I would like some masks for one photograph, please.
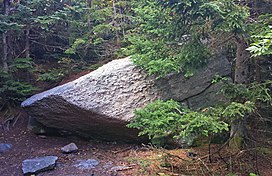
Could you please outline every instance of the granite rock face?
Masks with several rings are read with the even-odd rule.
[[[36,120],[38,125],[32,124],[32,128],[41,126],[66,131],[86,137],[91,137],[114,141],[114,140],[131,141],[135,142],[142,139],[137,138],[137,131],[133,129],[129,129],[124,126],[134,117],[133,112],[136,108],[140,108],[157,99],[172,99],[184,103],[190,107],[195,108],[205,106],[222,100],[222,97],[215,95],[219,88],[217,85],[212,85],[211,81],[216,74],[221,76],[230,74],[230,64],[225,57],[219,57],[211,60],[206,66],[201,69],[190,78],[186,78],[181,74],[172,74],[162,79],[158,80],[148,76],[144,71],[135,66],[129,58],[126,58],[112,61],[96,70],[76,80],[33,96],[23,102],[22,106],[28,113],[32,122]],[[37,129],[37,131],[42,131],[45,129]]]
[[[155,90],[154,81],[148,77],[145,72],[135,67],[128,57],[120,60],[115,60],[76,80],[33,96],[23,102],[22,105],[28,113],[30,117],[35,119],[44,126],[70,132],[86,137],[91,137],[100,138],[108,140],[136,140],[138,131],[124,127],[133,117],[133,113],[134,109],[142,107],[150,102],[160,98],[158,91]]]

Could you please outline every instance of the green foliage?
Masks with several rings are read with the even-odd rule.
[[[249,176],[259,176],[254,173],[250,173]]]
[[[215,83],[221,80],[227,82],[221,91],[230,101],[222,105],[213,107],[209,107],[201,111],[194,111],[180,106],[179,103],[172,100],[165,101],[158,100],[152,103],[148,104],[145,108],[136,110],[135,113],[135,119],[127,126],[131,128],[136,128],[141,131],[138,135],[143,135],[147,134],[149,138],[155,141],[159,138],[170,137],[186,140],[201,136],[208,136],[211,134],[216,134],[228,130],[228,125],[237,119],[241,119],[248,115],[256,112],[256,110],[260,103],[265,103],[271,106],[272,100],[270,87],[271,89],[272,81],[267,81],[263,83],[252,83],[248,85],[234,84],[221,77],[216,77]]]
[[[232,102],[225,107],[217,107],[219,108],[215,110],[218,112],[219,112],[219,116],[223,117],[229,121],[233,121],[237,119],[241,119],[244,118],[246,114],[249,114],[253,112],[256,108],[255,104],[253,102],[247,101],[245,103],[233,102]]]
[[[272,53],[272,26],[268,26],[269,30],[269,31],[263,34],[255,35],[252,36],[253,42],[249,48],[247,48],[252,54],[253,57],[264,55],[271,55]]]
[[[1,20],[1,19],[3,16],[4,15],[0,15],[0,35],[1,34],[8,30],[20,30],[22,26],[16,23],[11,22],[7,22],[3,20]]]
[[[32,58],[15,58],[11,63],[9,72],[0,72],[0,106],[8,104],[9,105],[16,105],[31,95],[32,95],[33,91],[38,90],[31,84],[30,84],[26,77],[24,77],[28,75],[34,71],[34,64]]]
[[[176,42],[168,42],[166,38],[162,37],[169,35],[165,31],[171,31],[168,26],[163,29],[152,29],[147,33],[150,33],[150,37],[143,35],[135,35],[128,36],[128,41],[132,44],[128,47],[123,49],[123,52],[127,55],[132,55],[132,58],[135,64],[145,69],[150,74],[156,74],[159,78],[164,76],[172,72],[178,72],[182,71],[185,75],[189,76],[198,68],[204,65],[209,56],[209,53],[207,49],[204,45],[197,37],[190,41],[182,43]],[[147,24],[141,26],[148,29]],[[158,38],[154,38],[154,35],[160,36]],[[184,36],[184,40],[186,40],[186,36]],[[160,11],[156,12],[160,14]]]
[[[142,38],[139,36],[134,36],[129,39],[132,44],[134,45],[130,47],[129,55],[130,54],[132,54],[132,58],[135,64],[147,70],[149,74],[159,74],[159,76],[164,76],[169,73],[173,71],[179,71],[180,69],[179,64],[176,64],[175,60],[170,58],[168,54],[170,54],[169,48],[165,45],[163,41],[155,41],[149,40]]]
[[[64,53],[67,54],[76,54],[77,47],[78,49],[80,45],[84,45],[86,42],[86,40],[79,38],[77,38],[74,42],[71,47],[67,49]]]
[[[201,113],[202,112],[188,111],[190,112],[185,112],[182,116],[178,121],[178,127],[179,135],[175,137],[181,138],[185,138],[193,136],[208,136],[212,133],[220,133],[223,131],[228,131],[228,124],[220,120],[218,117]]]
[[[225,77],[219,76],[221,75],[216,74],[211,82],[213,84],[215,84],[221,82],[228,82],[229,79]]]
[[[47,72],[45,73],[40,73],[38,76],[37,81],[53,82],[57,82],[61,80],[62,77],[63,79],[64,75],[63,70],[61,69],[53,69],[51,70],[47,70]]]
[[[23,70],[28,72],[32,72],[34,69],[34,63],[32,58],[17,58],[13,60],[13,61],[10,65],[10,71],[13,72],[17,72],[21,70],[21,71]]]
[[[201,7],[202,12],[201,13],[205,16],[207,16],[213,20],[213,28],[218,31],[230,32],[235,34],[239,34],[243,33],[247,30],[246,21],[249,16],[249,9],[244,6],[238,5],[237,1],[231,0],[217,0],[215,1],[211,1],[204,4]]]
[[[12,105],[16,105],[22,101],[29,96],[32,95],[33,91],[38,90],[30,84],[14,80],[10,74],[4,72],[0,72],[0,106],[7,105],[5,104]]]
[[[135,29],[132,35],[127,36],[127,40],[131,44],[123,50],[127,55],[131,55],[135,63],[146,70],[150,74],[155,74],[162,77],[171,72],[183,72],[185,76],[191,76],[196,69],[204,65],[210,56],[207,43],[213,35],[219,35],[223,33],[228,33],[239,34],[246,31],[246,20],[249,15],[248,9],[238,4],[233,0],[217,0],[213,1],[205,0],[199,0],[173,1],[166,0],[162,1],[152,0],[146,1],[136,1],[133,9],[137,18],[133,18],[139,27]]]
[[[59,81],[63,78],[68,75],[72,72],[75,71],[75,66],[77,65],[73,59],[64,57],[64,58],[59,59],[58,64],[59,64],[58,68],[55,68],[47,70],[37,70],[37,72],[38,76],[37,81],[51,82],[55,83]]]
[[[210,114],[206,114],[202,112],[196,112],[180,106],[179,103],[172,100],[164,101],[158,100],[154,102],[149,104],[145,108],[136,110],[135,113],[135,119],[131,123],[127,125],[130,128],[136,128],[142,131],[138,135],[143,135],[147,134],[151,140],[160,136],[162,137],[167,136],[172,137],[180,139],[186,139],[186,140],[201,136],[207,136],[213,133],[219,133],[225,130],[228,130],[228,124],[222,121],[217,117]]]
[[[129,48],[132,55],[132,58],[135,64],[147,70],[148,74],[157,74],[160,78],[172,72],[178,72],[183,71],[186,75],[190,75],[196,69],[204,65],[207,58],[209,54],[207,50],[201,43],[196,41],[185,44],[181,47],[173,48],[173,46],[168,45],[163,41],[156,41],[138,38],[137,37],[139,36],[135,36],[129,39],[133,45]]]
[[[144,131],[142,131],[138,134],[141,135],[148,134],[149,138],[152,138],[157,135],[158,136],[164,136],[169,135],[173,133],[172,130],[174,130],[173,125],[175,126],[175,123],[180,116],[180,115],[177,111],[180,107],[180,105],[176,102],[172,100],[170,100],[166,102],[159,100],[158,100],[153,103],[148,104],[145,108],[137,110],[135,112],[136,117],[133,121],[133,122],[128,125],[128,127],[133,128],[137,128]]]
[[[259,102],[268,103],[266,104],[271,104],[272,101],[271,90],[270,88],[272,84],[272,80],[268,80],[262,83],[256,83],[258,82],[251,83],[247,85],[230,83],[228,82],[225,83],[221,91],[230,101],[234,101],[243,103],[247,101],[251,102],[255,104]]]
[[[87,63],[83,61],[76,61],[73,59],[68,57],[64,57],[59,59],[58,64],[55,68],[46,70],[37,70],[36,73],[38,76],[37,81],[41,81],[46,82],[55,83],[59,82],[64,78],[74,73],[77,73],[84,70],[85,69],[89,69]]]
[[[220,92],[230,101],[223,105],[211,108],[211,112],[215,115],[220,117],[230,122],[239,119],[244,118],[245,116],[256,112],[260,105],[265,105],[272,106],[272,96],[271,91],[272,81],[268,80],[262,83],[254,82],[247,85],[243,84],[237,84],[231,83],[228,79],[218,76],[212,81],[216,83],[222,81],[224,82],[223,86]]]
[[[272,15],[271,13],[269,14],[263,14],[256,18],[255,22],[253,23],[249,26],[250,28],[251,42],[250,47],[247,48],[251,53],[253,57],[265,55],[271,55],[271,51],[272,51],[271,47],[272,31],[271,22],[272,24]]]
[[[15,104],[19,103],[32,94],[33,91],[38,90],[30,84],[26,83],[18,82],[19,81],[7,80],[0,88],[0,99],[1,103],[7,102],[10,103]]]

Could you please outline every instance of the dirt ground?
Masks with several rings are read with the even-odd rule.
[[[237,162],[236,166],[232,168],[228,168],[224,162],[228,162],[227,158],[223,151],[221,154],[223,156],[215,155],[212,156],[212,163],[208,163],[207,152],[207,146],[185,150],[180,149],[172,150],[156,149],[146,145],[134,145],[97,141],[93,140],[89,141],[73,137],[42,136],[38,136],[27,130],[27,115],[22,115],[10,130],[6,130],[0,129],[0,143],[8,143],[14,146],[7,152],[0,154],[0,176],[19,176],[23,175],[21,165],[23,160],[37,157],[53,155],[58,156],[57,164],[54,170],[48,171],[38,174],[38,176],[151,176],[155,175],[166,176],[191,175],[201,176],[216,175],[226,175],[230,173],[229,169],[232,169],[232,173],[240,173],[239,176],[247,176],[251,173],[256,173],[252,165],[256,163],[258,175],[263,176],[272,176],[272,154],[267,153],[259,154],[257,158],[255,156],[247,155],[245,150],[233,156],[233,161]],[[92,169],[87,169],[83,170],[74,166],[78,160],[94,159],[99,161],[99,165]],[[69,154],[65,154],[61,153],[60,148],[72,142],[78,146],[79,150],[77,153]],[[125,170],[114,171],[110,169],[115,166],[127,166]],[[197,153],[197,159],[188,157],[188,152]],[[213,145],[211,153],[217,150],[218,146]],[[203,158],[201,161],[199,158]]]
[[[14,128],[12,128],[8,131],[3,131],[1,128],[0,135],[0,143],[8,143],[14,146],[8,151],[0,155],[0,176],[18,176],[23,175],[22,172],[21,164],[23,160],[43,156],[54,155],[59,157],[56,168],[53,170],[38,174],[41,176],[88,176],[95,175],[93,176],[121,175],[134,175],[133,172],[137,169],[136,165],[127,162],[126,157],[133,155],[133,151],[140,150],[142,146],[111,143],[96,141],[88,141],[72,137],[67,138],[52,136],[41,137],[34,134],[27,130],[27,117],[20,117],[17,122]],[[100,163],[95,169],[83,170],[72,166],[80,159],[97,159]],[[70,143],[73,142],[78,146],[79,150],[77,153],[69,154],[61,154],[60,148]],[[128,166],[130,169],[123,171],[114,172],[109,170],[109,168],[114,166]]]

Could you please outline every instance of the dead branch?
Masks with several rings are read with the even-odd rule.
[[[13,122],[12,127],[14,127],[18,120],[21,115],[21,112],[19,112],[15,117]]]

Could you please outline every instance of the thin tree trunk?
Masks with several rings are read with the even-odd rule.
[[[6,73],[8,70],[8,41],[7,43],[8,35],[8,31],[5,31],[2,36],[3,37],[2,41],[3,39],[3,57],[2,61],[3,65],[3,69]],[[10,3],[9,0],[4,0],[3,3],[3,7],[4,7],[3,11],[5,16],[8,16],[10,11],[10,5],[9,7]]]
[[[30,28],[28,24],[26,31],[26,37],[25,41],[26,39],[25,48],[25,56],[26,58],[30,58],[30,40],[29,36],[30,32]]]
[[[30,25],[27,25],[27,27],[25,35],[26,39],[25,37],[25,56],[26,58],[30,58]],[[30,72],[27,72],[26,74],[26,78],[29,82],[30,80]]]
[[[87,17],[87,22],[89,29],[91,26],[91,11],[89,11],[89,13]],[[87,0],[88,6],[90,9],[93,7],[93,0]]]
[[[248,51],[245,49],[248,47],[247,44],[242,37],[236,37],[237,46],[236,57],[235,71],[234,82],[237,84],[247,84],[249,80],[249,67],[250,55]],[[242,118],[244,119],[238,119],[234,120],[231,124],[231,130],[230,134],[232,138],[230,141],[229,145],[231,149],[237,151],[243,148],[244,140],[247,136],[246,129],[246,120],[245,122],[246,117]]]
[[[229,142],[229,148],[233,151],[240,151],[244,146],[244,139],[247,137],[246,124],[245,118],[241,119],[237,119],[233,121],[232,120],[231,127],[230,136],[232,137],[230,141]]]
[[[114,27],[118,28],[116,27],[118,27],[117,20],[117,11],[116,7],[115,0],[111,1],[113,2],[113,23]],[[117,28],[116,30],[115,28],[116,42],[117,46],[119,46],[120,42],[120,38],[118,32]]]
[[[3,60],[2,58],[3,66],[3,71],[8,72],[8,62],[7,64],[8,60],[8,52],[7,39],[7,35],[5,31],[2,36],[3,38]]]
[[[247,84],[249,80],[248,81],[249,72],[249,68],[250,54],[246,49],[248,46],[246,42],[245,42],[243,38],[239,37],[236,38],[237,42],[236,60],[235,71],[235,75],[234,82],[238,84]]]
[[[92,8],[93,6],[93,0],[89,0],[87,1],[88,3],[89,8]]]

